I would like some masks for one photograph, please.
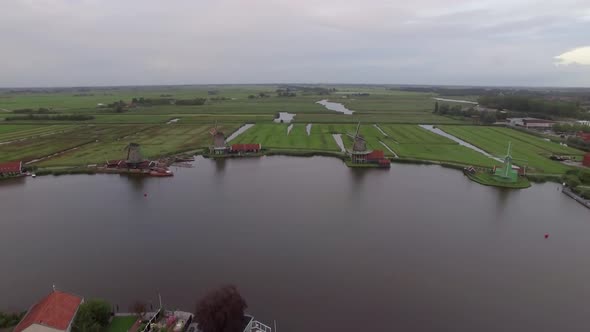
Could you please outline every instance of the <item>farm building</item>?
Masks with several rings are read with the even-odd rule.
[[[577,133],[576,132],[576,136],[582,139],[586,142],[589,142],[590,140],[590,133],[581,132],[581,131]]]
[[[233,153],[256,153],[260,151],[261,149],[261,144],[232,144],[231,147],[230,151]]]
[[[20,161],[13,161],[15,162],[10,162],[0,163],[0,177],[9,177],[18,176],[22,174],[23,173],[22,168],[22,162]]]
[[[536,129],[551,128],[555,122],[553,121],[541,119],[533,118],[510,118],[509,121],[510,125],[519,127],[523,127],[527,128]]]
[[[584,157],[583,161],[583,165],[589,167],[590,167],[590,153],[587,153]]]
[[[13,332],[57,332],[61,331],[70,332],[72,323],[80,305],[83,301],[82,297],[55,290],[31,307],[18,325],[14,328]]]
[[[360,161],[366,163],[377,164],[382,167],[389,167],[390,163],[389,159],[385,158],[384,152],[381,150],[374,150],[365,155],[365,157],[364,161]]]

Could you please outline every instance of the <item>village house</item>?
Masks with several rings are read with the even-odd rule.
[[[576,133],[576,137],[577,137],[585,141],[585,142],[589,142],[590,140],[590,133],[586,133],[581,131]]]
[[[231,146],[231,153],[256,153],[260,152],[261,148],[261,144],[234,144],[232,145]]]
[[[587,167],[590,167],[590,153],[587,153],[584,157],[583,161],[583,165]]]
[[[68,332],[71,330],[73,321],[79,307],[84,302],[82,297],[55,290],[31,307],[18,325],[14,328],[13,332]]]
[[[14,162],[10,162],[0,163],[0,178],[5,177],[11,177],[18,176],[23,174],[23,170],[22,161],[12,161]]]
[[[519,127],[523,127],[531,129],[547,129],[552,127],[556,122],[548,120],[533,118],[510,118],[506,120],[508,120],[510,125]]]

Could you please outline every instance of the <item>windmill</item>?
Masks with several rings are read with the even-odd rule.
[[[523,159],[516,159],[512,157],[511,152],[511,142],[509,142],[507,151],[506,155],[499,158],[503,158],[503,164],[504,164],[503,168],[495,169],[494,175],[506,180],[513,182],[516,182],[518,177],[518,171],[513,169],[513,160],[517,160],[527,162]],[[526,171],[526,165],[525,168]]]
[[[373,151],[367,149],[366,142],[363,136],[359,134],[360,126],[360,122],[358,122],[356,130],[354,134],[348,133],[345,134],[353,139],[353,144],[352,148],[349,152],[353,163],[359,163],[366,162],[366,156]]]
[[[126,163],[131,165],[135,165],[136,166],[144,161],[140,151],[140,145],[137,143],[130,143],[122,149],[125,151],[126,149],[127,153],[127,156]]]
[[[224,133],[218,130],[217,120],[215,123],[215,127],[213,128],[209,131],[213,138],[213,143],[212,152],[216,154],[223,154],[227,152],[228,148],[226,144],[226,139]]]

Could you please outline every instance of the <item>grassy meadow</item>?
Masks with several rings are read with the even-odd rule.
[[[130,142],[140,143],[143,155],[150,158],[206,148],[212,143],[209,131],[216,123],[228,134],[248,122],[256,125],[236,138],[232,143],[261,143],[263,147],[271,151],[322,152],[339,153],[339,148],[331,135],[341,133],[346,148],[351,149],[352,141],[345,133],[353,133],[358,122],[369,149],[384,151],[387,156],[405,159],[434,161],[490,167],[499,163],[474,151],[419,127],[418,124],[435,124],[452,134],[496,155],[505,153],[508,140],[514,144],[514,158],[526,158],[528,166],[536,172],[563,174],[570,167],[547,159],[552,154],[570,155],[579,158],[583,153],[512,129],[473,126],[461,119],[432,113],[436,94],[398,91],[382,86],[329,86],[337,90],[328,95],[306,90],[297,91],[295,97],[280,97],[275,91],[279,85],[210,85],[206,86],[176,86],[0,90],[0,161],[45,159],[33,163],[42,167],[67,166],[80,166],[123,158],[123,148]],[[112,109],[96,106],[122,100],[127,103],[138,97],[186,99],[207,98],[205,105],[160,105],[131,107],[118,114]],[[13,110],[47,108],[54,114],[86,114],[94,118],[83,121],[27,118]],[[343,104],[356,113],[346,115],[326,109],[316,101],[325,99]],[[290,125],[272,122],[279,112],[296,113],[290,133],[286,130]],[[465,96],[458,99],[476,100],[477,96]],[[5,117],[24,117],[6,122]],[[305,131],[308,124],[312,124],[310,135]]]
[[[507,128],[482,127],[476,126],[441,126],[440,128],[446,132],[470,143],[482,149],[491,154],[498,156],[504,156],[507,151],[508,143],[512,142],[512,155],[514,159],[514,164],[522,166],[526,165],[530,173],[564,174],[570,167],[548,158],[553,154],[568,155],[581,155],[585,152],[551,142],[546,141],[541,138],[519,132],[515,130]]]

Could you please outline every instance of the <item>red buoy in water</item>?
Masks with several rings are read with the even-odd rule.
[[[549,234],[547,233],[545,233],[544,237],[546,240],[549,236]]]

